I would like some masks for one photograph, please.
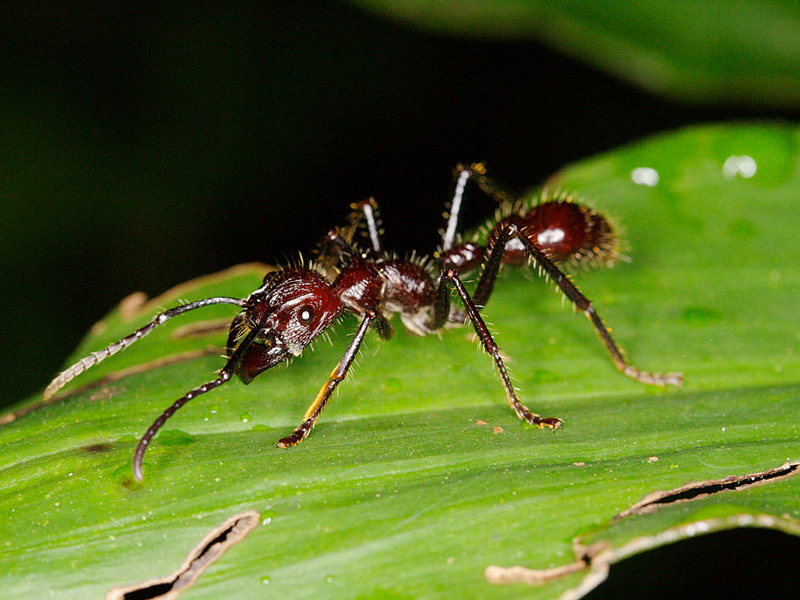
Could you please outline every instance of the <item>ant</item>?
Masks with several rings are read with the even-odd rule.
[[[297,356],[340,317],[348,312],[360,317],[360,325],[345,352],[294,431],[276,443],[284,449],[302,442],[310,433],[338,385],[344,380],[370,327],[385,341],[394,333],[388,317],[397,312],[407,330],[423,336],[470,321],[485,351],[492,357],[510,406],[520,419],[540,428],[558,429],[563,420],[535,414],[520,402],[498,347],[480,314],[491,296],[501,264],[520,265],[532,261],[591,322],[619,371],[637,381],[657,386],[682,385],[681,373],[660,374],[643,371],[628,363],[593,306],[556,264],[612,265],[618,257],[616,234],[608,219],[566,194],[546,195],[532,207],[505,193],[487,175],[482,163],[455,168],[455,190],[435,259],[421,258],[398,259],[384,250],[377,203],[372,199],[353,204],[348,227],[331,229],[321,244],[319,261],[315,264],[285,267],[267,274],[261,286],[245,298],[212,297],[174,307],[156,316],[150,323],[117,342],[78,361],[55,378],[44,391],[48,398],[85,370],[125,348],[173,318],[190,311],[215,304],[229,304],[242,309],[231,324],[226,346],[228,357],[217,378],[187,392],[164,411],[142,436],[133,456],[134,477],[141,482],[143,456],[153,437],[167,420],[187,402],[229,381],[235,374],[246,385],[264,371]],[[485,246],[473,241],[463,241],[457,231],[463,195],[470,179],[501,205],[494,219],[484,228]],[[482,268],[476,289],[471,295],[462,282],[461,275]],[[359,230],[368,240],[368,247],[361,249],[352,239]],[[451,307],[452,288],[458,295],[465,311]]]

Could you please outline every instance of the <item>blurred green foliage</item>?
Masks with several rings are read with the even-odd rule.
[[[470,0],[455,3],[444,0],[350,0],[355,4],[419,27],[441,33],[490,39],[538,40],[656,94],[686,102],[723,105],[735,104],[800,107],[800,5],[792,0],[769,0],[758,2],[745,0],[616,0],[605,2],[586,0]]]

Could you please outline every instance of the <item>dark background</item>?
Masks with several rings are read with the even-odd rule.
[[[153,296],[186,279],[245,261],[277,261],[311,249],[324,230],[342,221],[350,202],[374,194],[382,205],[390,247],[432,251],[451,182],[451,170],[457,162],[486,161],[495,176],[515,189],[538,183],[564,165],[659,131],[704,121],[774,114],[737,108],[711,109],[675,105],[642,92],[532,42],[495,42],[439,37],[382,20],[345,3],[320,0],[298,3],[279,1],[218,6],[120,3],[45,8],[40,2],[0,8],[0,280],[3,284],[4,343],[0,345],[1,407],[44,388],[88,328],[126,295],[139,289]],[[474,225],[491,207],[475,207],[465,218]]]
[[[281,260],[311,249],[322,232],[343,220],[350,202],[375,194],[382,206],[390,247],[432,251],[451,184],[451,168],[458,162],[486,160],[495,176],[515,189],[538,183],[565,164],[655,133],[694,123],[741,118],[796,117],[792,115],[740,107],[708,108],[677,105],[644,93],[533,42],[495,42],[439,37],[381,20],[344,3],[321,0],[299,2],[279,1],[230,5],[163,5],[129,2],[48,8],[39,2],[0,7],[0,272],[3,324],[0,408],[44,388],[89,327],[128,294],[141,289],[151,296],[187,279],[241,262]],[[659,572],[668,574],[656,587],[665,592],[687,563],[700,567],[693,576],[707,584],[706,595],[748,593],[747,583],[779,583],[764,570],[731,583],[731,565],[745,559],[738,550],[766,556],[764,548],[777,549],[772,566],[783,558],[796,563],[797,541],[735,531],[711,548],[687,544],[689,556],[666,549],[625,563],[628,570],[597,592],[615,598],[637,578],[650,595]],[[473,207],[465,218],[474,225],[491,207]],[[709,574],[716,564],[727,565],[714,580]]]

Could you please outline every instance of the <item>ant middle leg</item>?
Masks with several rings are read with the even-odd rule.
[[[499,349],[481,316],[478,308],[454,270],[450,269],[443,272],[439,278],[435,309],[434,328],[439,329],[448,322],[450,311],[450,291],[449,286],[454,286],[466,310],[468,316],[485,350],[492,358],[499,374],[506,393],[509,405],[519,418],[540,428],[549,427],[553,429],[559,428],[563,421],[558,418],[545,418],[529,410],[519,399],[510,378],[509,373],[502,359]]]
[[[501,232],[491,249],[482,274],[473,297],[474,303],[479,307],[484,307],[491,295],[507,242],[515,238],[522,243],[533,260],[540,269],[555,282],[558,287],[578,310],[582,311],[593,325],[599,337],[606,347],[617,369],[626,376],[643,383],[663,387],[667,385],[682,386],[683,376],[680,372],[657,373],[641,370],[629,363],[621,350],[611,336],[609,330],[595,310],[592,304],[578,289],[566,274],[558,268],[548,256],[516,224],[509,224]]]
[[[462,203],[467,184],[471,179],[487,195],[499,205],[499,212],[515,212],[521,205],[519,199],[500,187],[495,181],[486,175],[486,169],[484,163],[474,163],[467,166],[459,164],[454,170],[455,187],[451,201],[447,204],[444,216],[446,223],[441,231],[442,241],[435,254],[443,271],[449,269],[454,269],[457,273],[462,274],[480,267],[483,255],[483,247],[473,241],[463,241],[458,231]]]
[[[446,224],[445,228],[442,232],[441,252],[445,252],[450,251],[459,239],[458,228],[458,224],[464,192],[468,181],[473,176],[476,165],[469,167],[458,165],[454,172],[456,180],[453,198],[447,206],[445,213]]]

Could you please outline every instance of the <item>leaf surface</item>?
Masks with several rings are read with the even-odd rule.
[[[216,561],[181,598],[256,597],[268,592],[279,597],[555,597],[582,584],[586,569],[537,587],[489,584],[483,572],[490,565],[551,569],[574,562],[572,540],[605,551],[607,561],[677,539],[690,528],[696,533],[741,526],[766,526],[798,534],[800,479],[790,476],[733,492],[720,492],[615,521],[613,517],[654,491],[759,472],[798,461],[800,383],[800,274],[798,129],[792,126],[743,124],[691,128],[651,139],[564,169],[548,183],[577,191],[624,227],[630,260],[611,269],[575,273],[575,278],[637,367],[685,372],[684,389],[653,390],[619,375],[586,320],[565,307],[550,283],[505,271],[485,312],[526,402],[536,413],[564,418],[564,427],[553,434],[523,425],[508,408],[490,360],[479,352],[468,328],[445,331],[441,337],[416,338],[400,330],[385,344],[370,333],[354,376],[343,383],[309,440],[283,451],[273,444],[293,429],[340,357],[358,323],[346,318],[332,336],[289,366],[265,374],[247,387],[235,381],[188,404],[169,421],[146,454],[144,483],[133,483],[130,460],[137,440],[158,414],[185,391],[215,376],[226,335],[223,329],[187,337],[193,323],[232,318],[235,307],[218,306],[184,315],[74,381],[64,398],[38,408],[42,397],[31,398],[0,426],[0,573],[5,597],[99,598],[112,587],[172,573],[207,533],[235,514],[256,510],[263,523]],[[217,294],[243,296],[258,287],[266,267],[249,264],[175,289],[145,306],[114,311],[90,333],[71,359],[78,359],[144,324],[162,307]],[[659,174],[656,186],[637,184],[644,174]],[[176,359],[146,370],[140,366],[166,358]]]

